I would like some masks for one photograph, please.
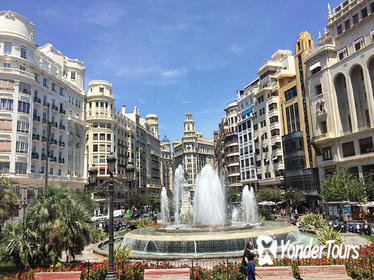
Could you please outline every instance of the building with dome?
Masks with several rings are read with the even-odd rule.
[[[173,188],[173,160],[171,150],[171,144],[169,138],[165,135],[160,144],[161,154],[161,185],[167,189],[167,191],[172,192]]]
[[[29,20],[18,14],[11,11],[0,11],[0,171],[2,175],[10,177],[16,182],[15,192],[19,195],[21,204],[28,199],[40,188],[44,187],[44,179],[47,173],[49,181],[68,182],[68,186],[74,188],[84,188],[86,179],[84,156],[84,136],[85,118],[84,105],[85,93],[84,89],[85,67],[83,61],[66,57],[50,44],[39,46],[35,44],[35,26]]]

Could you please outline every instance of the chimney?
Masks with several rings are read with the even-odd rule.
[[[123,105],[122,107],[122,111],[121,111],[124,116],[126,113],[126,105]]]

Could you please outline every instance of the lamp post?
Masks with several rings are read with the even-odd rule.
[[[114,241],[113,218],[113,207],[114,185],[115,181],[113,178],[113,174],[115,170],[115,165],[116,159],[114,155],[110,154],[107,158],[107,169],[110,175],[110,177],[107,181],[102,184],[102,188],[108,185],[109,195],[109,264],[107,274],[105,279],[108,280],[117,279],[114,269]],[[97,177],[97,168],[93,166],[88,170],[89,174],[89,180],[91,184],[96,183]]]
[[[130,185],[130,190],[132,189],[132,185],[134,176],[135,169],[132,163],[130,162],[129,162],[126,167],[127,180],[129,181]]]

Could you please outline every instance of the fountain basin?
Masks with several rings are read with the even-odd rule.
[[[125,244],[131,248],[131,253],[130,257],[134,259],[180,259],[204,258],[225,257],[237,257],[242,255],[247,242],[250,240],[254,242],[254,252],[257,248],[256,241],[257,237],[265,235],[271,236],[277,240],[279,245],[282,239],[285,243],[289,240],[294,244],[308,244],[313,237],[311,235],[301,234],[295,226],[278,222],[264,222],[263,224],[253,227],[245,229],[241,228],[237,225],[232,225],[230,229],[225,228],[219,231],[210,231],[202,232],[195,229],[195,231],[181,232],[181,229],[175,232],[171,232],[159,231],[159,227],[153,227],[138,229],[127,233],[119,242]],[[105,251],[107,246],[99,246],[100,249]]]

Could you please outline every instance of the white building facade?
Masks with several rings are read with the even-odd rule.
[[[35,28],[31,22],[19,14],[9,11],[0,11],[0,147],[0,170],[3,175],[13,178],[17,184],[16,191],[22,199],[33,194],[35,190],[44,185],[45,167],[46,160],[49,160],[48,174],[50,181],[69,182],[70,187],[83,189],[85,180],[84,145],[84,134],[85,118],[84,105],[85,93],[84,89],[85,67],[82,61],[68,58],[49,44],[40,47],[35,44]],[[48,122],[50,122],[50,140],[47,144],[47,136]],[[47,155],[47,145],[49,145],[49,155]]]
[[[311,116],[316,116],[313,120],[313,143],[317,153],[317,163],[319,171],[320,181],[339,167],[348,167],[353,174],[362,177],[374,171],[374,148],[373,144],[374,128],[374,8],[373,1],[363,0],[346,0],[331,11],[329,6],[327,31],[319,38],[319,46],[307,56],[306,61],[308,72],[311,112]]]

